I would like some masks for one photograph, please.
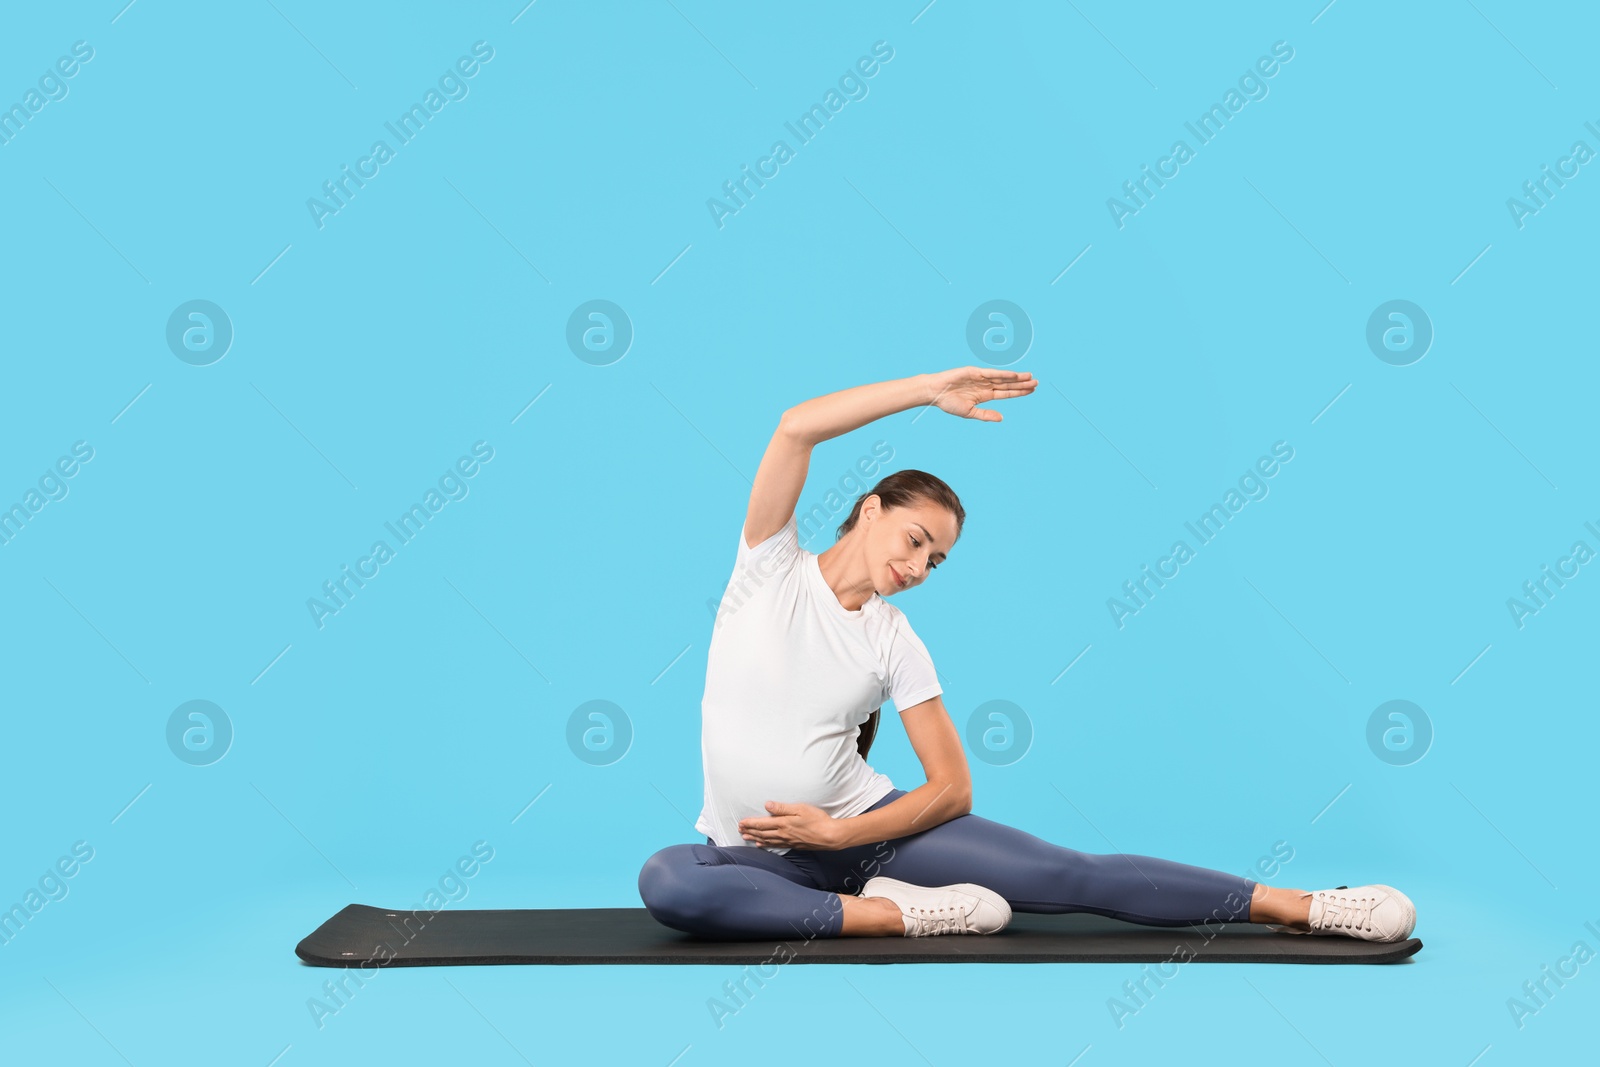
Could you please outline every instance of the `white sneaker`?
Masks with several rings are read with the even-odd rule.
[[[916,937],[946,934],[994,934],[1005,928],[1011,920],[1012,911],[1005,899],[993,891],[975,884],[961,883],[939,887],[923,887],[879,875],[869,880],[860,892],[861,897],[879,897],[891,900],[902,912],[906,937]]]
[[[1309,909],[1309,931],[1274,924],[1271,929],[1291,933],[1348,936],[1377,942],[1395,942],[1409,937],[1414,929],[1416,916],[1414,903],[1402,893],[1388,885],[1365,885],[1352,888],[1345,886],[1313,892]]]

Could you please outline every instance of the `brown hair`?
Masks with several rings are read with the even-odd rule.
[[[885,510],[911,506],[921,501],[943,507],[956,517],[958,539],[964,522],[965,512],[956,494],[944,481],[929,473],[913,469],[905,469],[891,474],[880,480],[872,489],[858,497],[847,519],[838,528],[836,537],[841,538],[856,526],[863,501],[869,496],[877,494]]]

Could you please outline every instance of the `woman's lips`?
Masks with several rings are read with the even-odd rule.
[[[891,564],[889,568],[897,583],[902,587],[906,584],[905,581],[894,568]]]

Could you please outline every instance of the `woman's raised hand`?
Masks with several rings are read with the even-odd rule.
[[[1030,373],[969,366],[945,371],[932,376],[935,395],[931,403],[946,412],[962,417],[994,422],[1004,421],[998,412],[975,406],[986,401],[1025,396],[1033,392],[1038,383]]]

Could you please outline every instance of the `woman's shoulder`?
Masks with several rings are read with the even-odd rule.
[[[888,644],[898,637],[909,636],[916,637],[915,632],[908,617],[901,609],[879,596],[874,598],[872,602],[876,607],[874,618],[881,643]]]

